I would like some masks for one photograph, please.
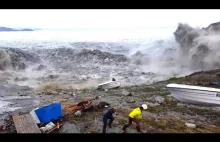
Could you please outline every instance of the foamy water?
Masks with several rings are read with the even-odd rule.
[[[14,103],[12,103],[7,101],[2,101],[0,98],[0,115],[3,114],[8,113],[6,112],[11,112],[21,108],[22,107],[13,107],[9,106]]]
[[[152,58],[161,55],[165,49],[175,46],[173,35],[174,28],[153,28],[149,29],[131,29],[109,30],[87,30],[53,31],[45,30],[22,32],[0,32],[0,46],[24,49],[31,51],[32,48],[37,49],[69,48],[78,49],[99,50],[111,53],[112,54],[121,54],[132,59],[132,55],[138,52],[140,52]],[[51,67],[51,62],[41,62],[47,66],[47,68],[41,71],[33,70],[35,66],[30,66],[23,71],[12,72],[12,76],[8,82],[23,86],[27,86],[35,88],[45,83],[51,83],[47,76],[52,75],[58,75],[58,78],[51,80],[60,83],[67,84],[65,83],[71,84],[78,82],[89,79],[90,80],[95,80],[98,82],[103,79],[107,80],[113,77],[123,80],[123,78],[134,76],[134,78],[129,78],[131,84],[134,83],[146,83],[153,79],[146,76],[139,77],[142,72],[157,71],[161,69],[150,69],[146,67],[128,66],[120,65],[120,62],[114,61],[115,63],[108,65],[102,64],[103,61],[98,62],[93,59],[96,63],[92,62],[83,62],[78,65],[73,63],[71,60],[69,63],[69,55],[64,54],[55,60],[63,60],[63,61],[57,65],[62,65],[58,68]],[[67,72],[62,68],[67,68],[72,66],[74,67]],[[20,79],[15,81],[15,76]],[[125,79],[123,83],[129,83]],[[100,60],[109,60],[109,58]],[[115,43],[113,45],[109,43]],[[66,58],[65,60],[60,58]],[[99,53],[104,55],[104,53]],[[45,60],[41,57],[43,61]],[[144,62],[144,60],[140,58]],[[21,79],[26,78],[28,79]]]
[[[29,94],[24,91],[21,86],[28,86],[32,88],[36,91],[43,92],[48,90],[65,89],[85,89],[97,87],[99,83],[109,80],[113,77],[120,81],[122,86],[144,84],[149,84],[158,81],[167,79],[174,76],[183,76],[196,71],[190,70],[189,65],[179,53],[180,46],[175,40],[173,33],[177,28],[153,28],[151,29],[139,29],[117,30],[83,30],[61,31],[46,31],[42,30],[38,31],[20,32],[0,32],[0,47],[12,47],[0,49],[0,69],[0,82],[6,84],[6,92],[3,87],[2,92],[5,94],[11,93],[16,96],[11,97],[4,95],[0,100],[0,114],[16,110],[25,107],[33,105],[32,99],[28,96]],[[12,89],[7,93],[7,87],[14,84],[21,87],[13,91]],[[219,41],[209,49],[217,49]],[[12,65],[23,68],[20,70],[13,68]],[[206,38],[208,40],[201,40],[209,43],[210,39]],[[197,51],[197,47],[193,47],[195,52]],[[4,65],[11,65],[10,68]],[[25,94],[20,96],[20,92]],[[199,41],[204,38],[198,38]],[[180,38],[187,39],[183,36]],[[42,64],[43,68],[39,68]],[[183,27],[183,32],[186,30]],[[13,104],[15,102],[18,104]]]

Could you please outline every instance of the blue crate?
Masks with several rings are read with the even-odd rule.
[[[42,107],[36,110],[35,111],[35,112],[38,117],[40,121],[41,122],[48,123],[54,120],[57,120],[61,118],[62,116],[61,103],[54,103],[56,104],[47,105],[49,106]]]

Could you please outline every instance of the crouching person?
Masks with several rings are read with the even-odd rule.
[[[113,108],[110,109],[104,114],[103,119],[103,131],[101,132],[106,133],[106,128],[108,124],[109,128],[112,128],[112,123],[114,120],[113,113],[114,113],[117,111]]]

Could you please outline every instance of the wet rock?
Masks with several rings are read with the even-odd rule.
[[[130,103],[135,103],[135,100],[133,99],[129,99],[125,102]]]
[[[115,126],[119,125],[119,121],[115,120],[113,122],[113,126]],[[117,117],[116,115],[115,117]]]
[[[119,127],[113,127],[109,129],[107,129],[106,133],[122,133],[123,132],[121,128]]]
[[[40,71],[46,68],[47,67],[43,65],[39,65],[36,69],[36,70]]]
[[[129,92],[125,90],[123,90],[122,93],[124,96],[131,96],[133,95]]]
[[[39,92],[38,94],[37,92],[37,95],[41,95],[43,94]]]
[[[68,94],[68,93],[64,91],[63,94]]]
[[[66,123],[65,122],[60,130],[61,133],[81,133],[79,129],[75,124],[71,124],[67,122]]]
[[[200,121],[206,121],[206,118],[201,116],[198,118]]]
[[[18,81],[25,81],[29,79],[27,77],[19,78],[17,77],[13,80]]]
[[[177,105],[178,106],[186,106],[186,104],[178,102]]]
[[[198,125],[203,125],[205,123],[198,121],[197,120],[196,125],[200,126]]]
[[[57,91],[49,91],[45,94],[48,95],[57,95],[58,94]]]
[[[193,119],[187,121],[190,123],[195,123],[195,120],[191,120]]]
[[[53,79],[60,77],[57,75],[49,75],[48,78]]]
[[[210,127],[212,127],[216,128],[216,126],[214,125],[210,125]]]
[[[152,107],[160,105],[161,104],[148,102],[143,102],[146,104],[150,107]]]
[[[164,102],[165,99],[163,97],[157,96],[156,95],[155,100],[157,103],[161,103]]]
[[[61,102],[64,102],[68,100],[69,99],[61,99]]]
[[[126,106],[128,104],[126,102],[122,102],[121,104],[120,102],[120,106]]]

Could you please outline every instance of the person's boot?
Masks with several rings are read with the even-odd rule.
[[[137,132],[139,133],[143,133],[143,132],[140,128],[140,126],[136,126]]]
[[[123,132],[123,133],[127,133],[126,126],[126,125],[122,128]]]
[[[111,128],[112,128],[112,124],[108,124],[108,127]]]
[[[102,133],[106,133],[106,131],[107,130],[103,129]]]

